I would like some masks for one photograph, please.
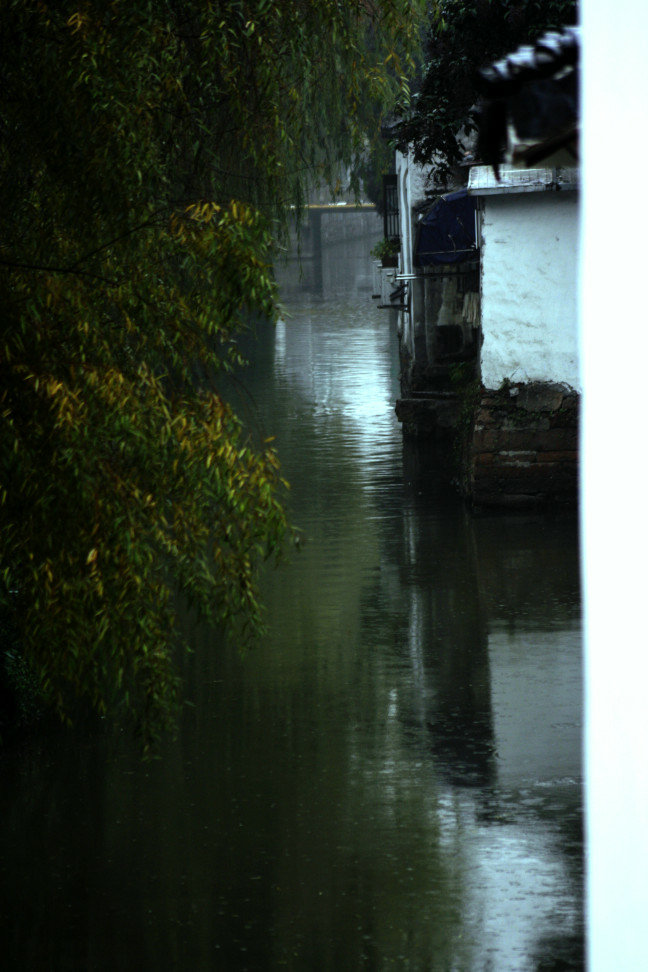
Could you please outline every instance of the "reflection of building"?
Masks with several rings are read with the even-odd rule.
[[[396,410],[406,433],[431,436],[459,457],[458,479],[466,496],[476,505],[521,506],[574,503],[577,493],[577,423],[580,391],[577,315],[579,227],[578,170],[575,164],[577,109],[575,99],[579,33],[572,29],[545,35],[534,48],[524,48],[481,73],[485,104],[478,150],[489,164],[467,163],[468,184],[443,195],[428,190],[432,169],[415,166],[403,145],[396,154],[400,247],[399,268],[382,270],[390,285],[382,288],[383,301],[398,311],[401,360],[401,395]]]
[[[421,485],[436,478],[429,468],[434,459],[408,441],[404,449],[404,476],[413,486],[405,492],[401,545],[391,556],[402,569],[400,598],[406,620],[406,644],[416,688],[415,719],[426,727],[431,752],[443,778],[461,786],[520,785],[525,780],[580,779],[582,703],[579,549],[576,516],[469,516],[455,495],[437,485],[433,503],[436,515],[429,517],[430,495]]]
[[[401,523],[386,531],[380,572],[374,576],[382,589],[373,604],[392,603],[403,621],[396,626],[399,666],[411,669],[410,693],[402,682],[389,695],[389,719],[396,718],[416,758],[417,772],[429,771],[430,789],[436,793],[440,845],[462,874],[462,941],[475,951],[458,959],[460,968],[486,968],[484,957],[492,954],[492,968],[582,968],[582,914],[581,753],[582,689],[578,544],[576,516],[472,516],[440,482],[426,461],[428,451],[409,441],[404,444],[404,483]],[[369,640],[375,638],[375,619],[370,613],[366,621]],[[429,759],[421,760],[421,736]]]

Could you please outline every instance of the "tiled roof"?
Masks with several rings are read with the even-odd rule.
[[[572,69],[578,64],[580,49],[580,27],[565,27],[558,31],[550,31],[541,36],[534,45],[521,46],[516,51],[478,71],[477,75],[478,87],[481,93],[490,98],[503,97],[516,93],[522,86],[530,81],[556,77],[559,72]]]
[[[561,30],[547,32],[533,45],[523,46],[477,72],[477,86],[484,99],[480,112],[477,157],[479,162],[492,165],[497,177],[500,163],[507,161],[536,166],[560,150],[567,150],[573,161],[577,156],[579,106],[578,101],[578,69],[580,49],[580,31],[578,27],[566,27]]]

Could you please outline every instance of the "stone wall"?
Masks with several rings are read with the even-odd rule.
[[[578,499],[578,460],[580,395],[567,386],[544,381],[524,384],[505,384],[497,391],[483,390],[477,403],[472,431],[468,431],[462,465],[462,490],[474,507],[525,508],[539,508],[575,506]]]

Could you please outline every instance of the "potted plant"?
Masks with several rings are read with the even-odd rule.
[[[398,267],[398,253],[400,250],[400,239],[389,239],[385,238],[375,245],[371,250],[371,254],[375,259],[380,260],[383,267]]]

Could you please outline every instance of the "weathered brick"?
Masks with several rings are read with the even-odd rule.
[[[551,452],[552,451],[574,451],[577,444],[576,436],[574,430],[557,428],[537,432],[533,438],[534,447],[539,451]]]
[[[529,435],[533,434],[538,431],[550,430],[551,425],[549,417],[545,415],[538,416],[534,415],[528,415],[521,410],[520,411],[507,413],[503,419],[502,426],[510,431],[519,431]]]
[[[491,429],[475,429],[473,436],[473,448],[475,452],[484,451],[495,451],[500,445],[496,431]]]
[[[482,407],[478,411],[476,417],[476,423],[483,425],[488,425],[492,422],[493,416],[492,411],[486,408]]]
[[[474,464],[479,465],[492,465],[494,458],[494,454],[491,452],[480,452],[475,454],[473,460]]]
[[[499,456],[501,464],[505,466],[516,466],[525,467],[536,462],[536,452],[527,450],[516,450],[512,451],[500,451]]]
[[[465,481],[470,496],[477,505],[514,508],[574,504],[578,494],[578,464],[580,399],[576,394],[566,391],[563,386],[538,383],[532,386],[516,385],[519,393],[513,397],[501,391],[483,393],[476,414],[471,446],[466,453],[467,465],[464,471]]]
[[[561,451],[547,452],[538,451],[537,458],[540,463],[575,463],[578,459],[578,454],[576,451],[562,450]]]
[[[580,414],[578,409],[575,408],[571,409],[562,409],[557,412],[550,415],[550,426],[553,428],[572,428],[578,431]]]

